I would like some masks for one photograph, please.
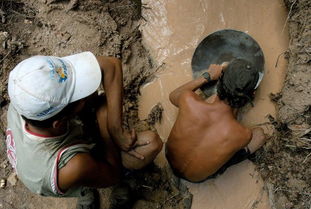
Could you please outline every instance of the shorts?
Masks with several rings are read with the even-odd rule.
[[[249,152],[248,148],[243,148],[235,153],[224,165],[213,174],[209,176],[205,179],[199,182],[191,182],[194,183],[199,183],[209,179],[215,178],[219,175],[223,174],[226,170],[229,167],[245,160],[251,155],[250,150]],[[188,181],[190,180],[185,179],[185,178],[182,173],[172,167],[171,167],[173,171],[176,176],[184,179]]]
[[[207,177],[207,179],[211,179],[217,177],[219,175],[223,174],[226,170],[229,167],[236,164],[241,162],[247,159],[251,154],[248,148],[243,148],[235,153],[224,165],[213,174],[211,176]]]

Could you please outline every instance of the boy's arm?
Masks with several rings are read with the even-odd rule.
[[[172,92],[170,93],[169,98],[172,104],[178,107],[179,107],[179,102],[181,95],[185,92],[190,91],[194,91],[196,90],[204,84],[208,82],[204,77],[200,77],[187,83],[179,87]]]
[[[212,80],[216,80],[220,77],[222,70],[227,66],[225,65],[218,65],[212,64],[205,73],[201,74],[203,75],[194,80],[190,81],[187,83],[179,87],[172,92],[170,93],[169,98],[172,104],[178,107],[181,94],[184,92],[191,91],[196,91],[198,88]]]
[[[108,120],[108,130],[114,141],[119,147],[121,150],[128,151],[136,141],[136,137],[131,134],[130,132],[123,130],[122,125],[122,118],[123,80],[123,76],[121,62],[118,58],[110,57],[98,56],[97,59],[99,64],[102,71],[103,77],[102,82],[104,87],[107,100]]]

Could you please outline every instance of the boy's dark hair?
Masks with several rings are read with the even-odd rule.
[[[68,105],[62,110],[57,114],[53,116],[52,117],[42,121],[35,120],[29,119],[22,115],[22,117],[26,122],[27,123],[38,128],[50,128],[53,126],[53,122],[57,120],[60,120],[65,117],[70,115],[72,113],[74,106],[78,103],[74,102]]]
[[[258,70],[249,62],[243,59],[235,59],[230,63],[228,67],[221,76],[217,85],[217,91],[218,95],[221,100],[226,100],[230,106],[234,108],[238,108],[242,107],[253,100],[255,88],[259,78]]]

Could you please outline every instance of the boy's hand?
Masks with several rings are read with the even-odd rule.
[[[132,129],[130,133],[130,131],[123,131],[123,134],[119,137],[115,141],[120,149],[135,157],[142,160],[144,159],[144,156],[137,152],[135,150],[136,147],[143,146],[148,144],[151,142],[139,143],[137,140],[137,135],[135,129]]]
[[[223,62],[221,65],[223,68],[224,71],[228,66],[230,62]]]
[[[123,130],[120,134],[115,137],[114,136],[114,141],[122,151],[129,151],[135,143],[137,139],[137,138],[134,128],[131,132],[129,131],[125,131]]]
[[[229,63],[227,62],[225,62],[220,65],[216,64],[211,64],[208,69],[207,71],[209,74],[211,78],[211,80],[218,80],[221,75],[223,71],[224,70],[226,69]]]

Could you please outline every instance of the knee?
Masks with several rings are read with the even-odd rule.
[[[149,141],[149,147],[150,151],[154,153],[158,153],[162,150],[163,144],[162,140],[161,139],[158,134],[152,131],[146,131],[141,133],[141,137],[145,139],[147,141]]]
[[[141,154],[146,158],[143,160],[141,160],[134,157],[125,152],[121,152],[122,162],[123,166],[129,169],[133,169],[135,170],[140,169],[144,167],[153,161],[162,149],[163,143],[159,136],[155,133],[151,131],[144,131],[146,132],[142,132],[138,133],[138,138],[137,140],[142,143],[146,142],[150,142],[147,144],[149,145],[139,146],[134,149],[139,153]]]

